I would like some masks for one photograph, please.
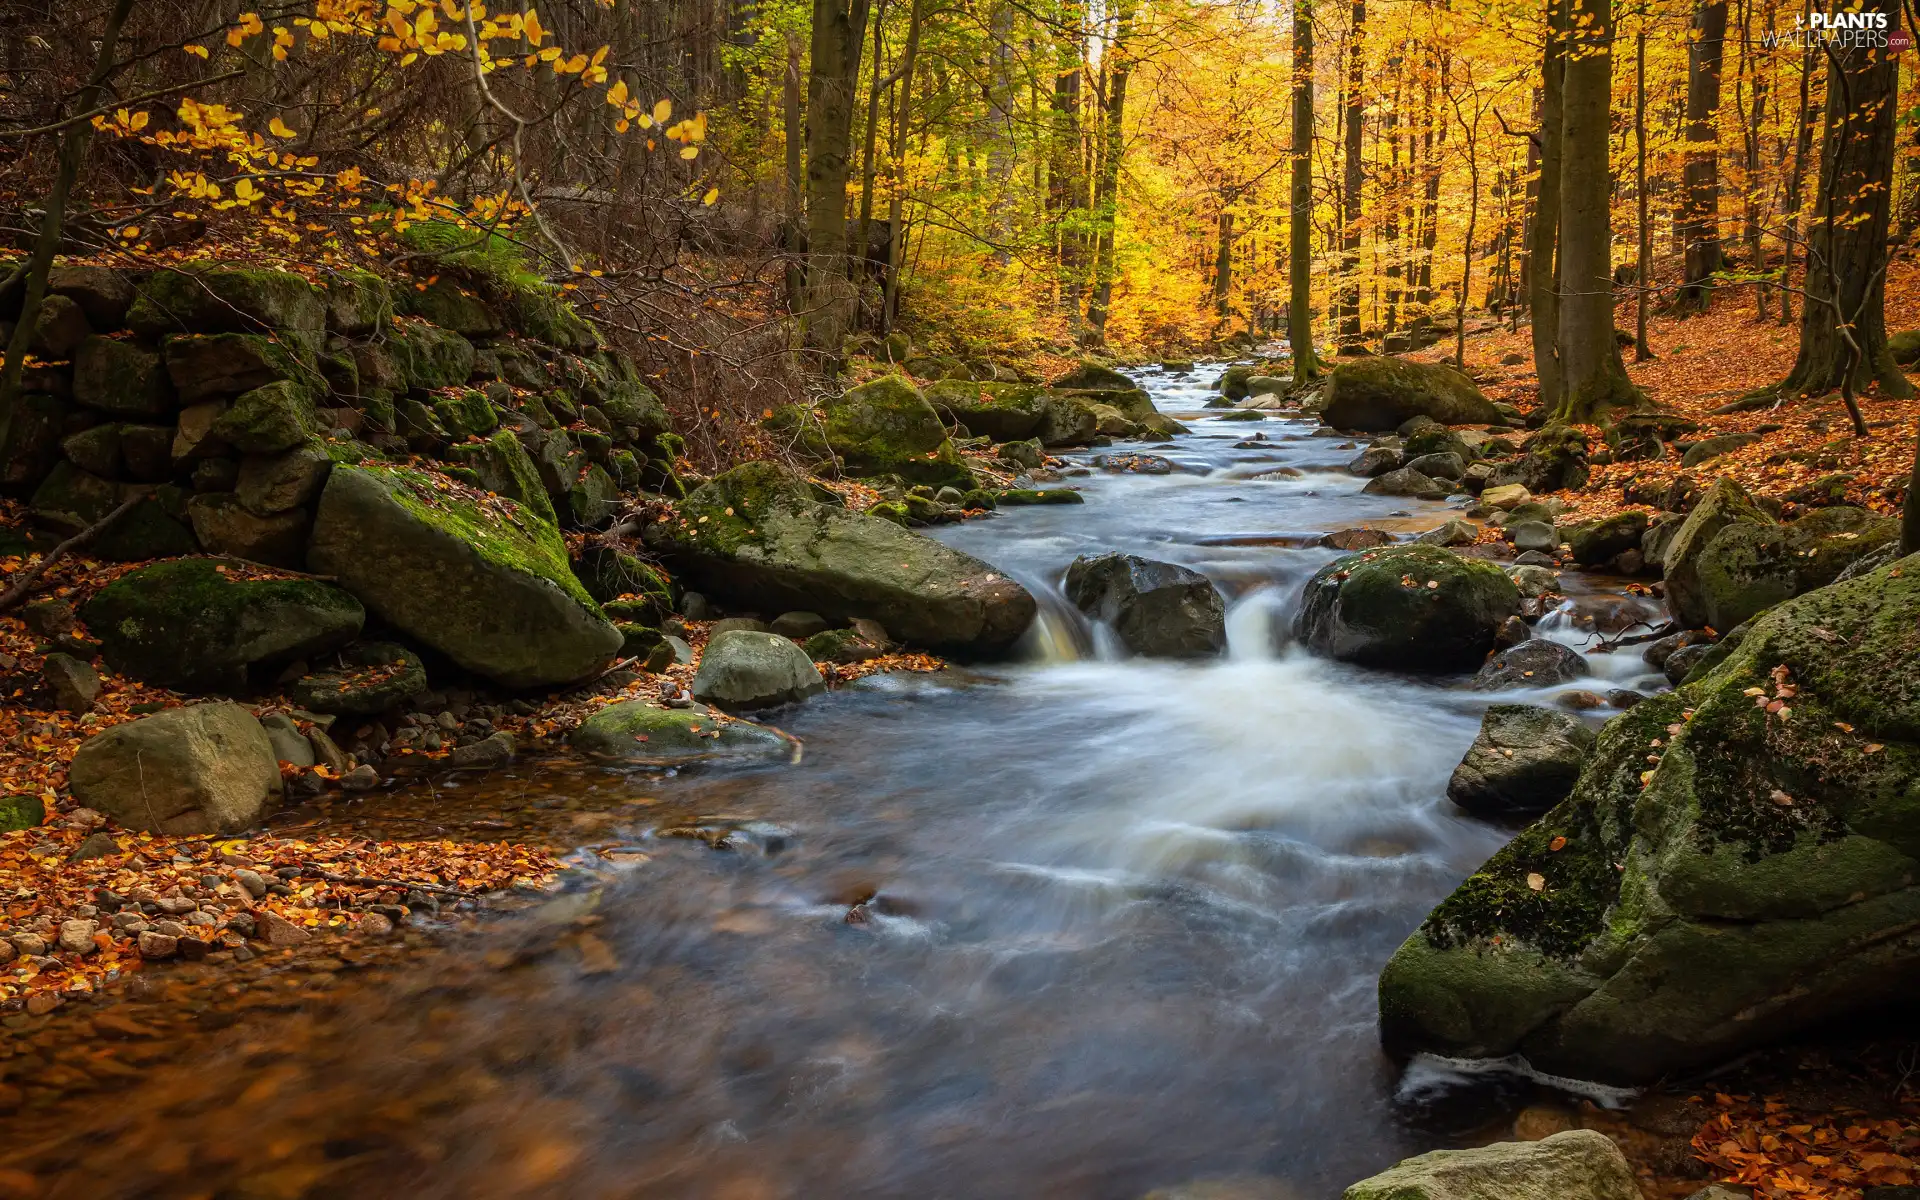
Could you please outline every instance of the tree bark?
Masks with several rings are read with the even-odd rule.
[[[806,343],[837,362],[853,318],[856,296],[848,271],[846,206],[855,90],[871,0],[814,0],[806,122],[808,227]]]
[[[1216,316],[1224,321],[1230,309],[1234,215],[1230,207],[1231,197],[1223,193],[1221,200],[1221,208],[1217,218],[1216,245],[1212,277],[1212,300]]]
[[[1784,206],[1786,210],[1783,260],[1780,277],[1782,287],[1779,323],[1784,326],[1791,321],[1793,310],[1792,269],[1800,238],[1799,224],[1804,195],[1805,164],[1811,150],[1812,134],[1811,93],[1814,48],[1810,39],[1801,56],[1798,109],[1794,130],[1794,152],[1786,183]],[[1801,23],[1803,29],[1810,24],[1813,0],[1804,0]]]
[[[1114,9],[1114,33],[1105,53],[1111,64],[1102,63],[1107,78],[1104,147],[1098,176],[1095,203],[1098,236],[1095,253],[1093,294],[1088,309],[1088,337],[1094,345],[1103,344],[1110,308],[1115,269],[1115,234],[1118,184],[1124,149],[1124,128],[1126,97],[1131,68],[1131,35],[1136,0],[1117,0]]]
[[[90,121],[73,121],[59,134],[59,151],[54,181],[48,194],[27,268],[22,308],[5,350],[5,364],[0,370],[0,463],[10,462],[14,456],[25,364],[29,346],[47,291],[50,272],[63,236],[66,210],[74,185],[85,160],[92,130]],[[87,114],[99,105],[105,84],[117,66],[115,59],[119,34],[135,0],[115,0],[99,40],[93,71],[74,101],[74,114]]]
[[[1840,389],[1851,408],[1853,393],[1877,381],[1888,396],[1910,397],[1914,390],[1888,352],[1883,305],[1890,215],[1889,186],[1895,149],[1899,60],[1881,44],[1826,45],[1821,49],[1827,60],[1827,94],[1816,213],[1809,235],[1798,359],[1781,388],[1782,393],[1817,395]],[[1897,0],[1868,0],[1864,12],[1885,14],[1889,34],[1900,29],[1901,7]],[[1856,417],[1856,432],[1865,435],[1864,426]]]
[[[1647,323],[1651,280],[1650,275],[1652,263],[1646,149],[1646,17],[1644,13],[1636,36],[1635,51],[1636,83],[1635,116],[1637,251],[1635,275],[1638,287],[1636,299],[1635,362],[1644,362],[1653,358],[1647,335]]]
[[[1562,372],[1562,395],[1554,415],[1571,423],[1594,422],[1616,407],[1638,407],[1645,399],[1625,373],[1614,334],[1610,221],[1611,176],[1609,151],[1613,17],[1611,0],[1572,0],[1563,102],[1561,194],[1559,349]]]
[[[1295,0],[1293,44],[1293,85],[1289,249],[1289,298],[1288,333],[1296,386],[1316,377],[1321,371],[1312,340],[1311,288],[1311,255],[1313,100],[1313,46],[1312,11],[1308,0]]]
[[[1695,10],[1689,48],[1685,135],[1687,151],[1683,174],[1682,210],[1679,223],[1685,251],[1683,285],[1676,297],[1676,306],[1697,312],[1706,308],[1711,294],[1710,277],[1723,268],[1718,229],[1718,120],[1727,18],[1727,0],[1701,0]]]
[[[1077,341],[1081,333],[1081,313],[1084,233],[1072,215],[1083,206],[1085,189],[1081,143],[1081,83],[1085,55],[1084,8],[1073,1],[1063,6],[1062,21],[1072,32],[1056,41],[1056,70],[1052,99],[1047,204],[1057,240],[1057,267],[1059,282],[1059,307]]]
[[[1562,391],[1562,371],[1556,343],[1560,305],[1558,296],[1561,172],[1567,45],[1567,0],[1547,0],[1547,38],[1543,61],[1539,167],[1536,202],[1528,249],[1531,334],[1541,409],[1551,412],[1557,409]]]
[[[796,34],[788,34],[786,47],[787,55],[782,91],[785,163],[785,216],[783,234],[784,247],[789,256],[786,272],[787,300],[790,311],[797,313],[806,308],[805,269],[803,260],[804,224],[803,190],[804,186],[803,151],[805,136],[801,98],[802,46]]]
[[[1344,125],[1344,170],[1342,204],[1341,269],[1343,280],[1339,310],[1339,339],[1346,344],[1358,343],[1362,334],[1359,279],[1362,205],[1365,176],[1363,154],[1363,130],[1365,106],[1364,40],[1367,17],[1366,0],[1352,0]]]
[[[888,168],[891,178],[889,193],[889,251],[883,294],[881,332],[889,332],[897,315],[901,274],[904,264],[905,240],[904,185],[902,164],[905,157],[914,81],[926,0],[913,0],[899,71],[900,76],[890,143]]]

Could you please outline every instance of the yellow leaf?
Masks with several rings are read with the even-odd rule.
[[[654,105],[651,116],[654,123],[664,124],[672,113],[672,103],[670,99],[663,98]]]
[[[206,59],[209,57],[209,52],[206,47],[196,44],[188,44],[183,47],[184,52]]]
[[[1525,880],[1530,890],[1537,892],[1543,891],[1545,886],[1545,879],[1540,873],[1529,873]]]
[[[289,139],[297,136],[297,132],[287,125],[277,114],[269,123],[269,130],[274,136],[284,139]]]
[[[606,99],[609,106],[622,107],[628,102],[628,89],[625,80],[617,80],[612,87],[608,89]]]
[[[702,202],[706,206],[711,206],[718,200],[721,190],[717,187],[712,187],[704,196]]]
[[[522,27],[527,41],[531,46],[539,46],[546,36],[546,31],[540,26],[536,11],[530,7],[525,15]]]
[[[697,147],[689,145],[681,148],[680,153],[680,157],[684,159],[692,159],[698,156],[699,151]]]

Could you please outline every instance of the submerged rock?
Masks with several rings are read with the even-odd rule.
[[[1724,660],[1672,693],[1651,697],[1609,722],[1571,795],[1503,848],[1431,914],[1389,963],[1379,984],[1382,1037],[1391,1051],[1467,1056],[1525,1055],[1538,1070],[1629,1085],[1706,1064],[1909,993],[1920,951],[1908,935],[1920,920],[1920,827],[1911,818],[1912,781],[1920,754],[1920,694],[1909,683],[1920,676],[1920,559],[1909,560],[1790,600],[1757,619]]]
[[[228,701],[172,709],[113,727],[83,742],[72,760],[69,777],[74,798],[131,829],[185,836],[235,833],[255,825],[269,800],[281,791],[280,772],[266,731],[247,709]]]
[[[1064,587],[1068,599],[1087,615],[1110,625],[1132,654],[1150,657],[1188,658],[1215,655],[1225,647],[1224,601],[1208,577],[1188,568],[1131,555],[1110,553],[1076,559],[1067,570]]]
[[[1035,616],[1035,602],[1025,589],[984,562],[877,517],[847,512],[833,495],[771,462],[749,462],[715,477],[679,504],[679,519],[647,527],[648,545],[675,560],[691,585],[740,609],[773,612],[799,608],[835,621],[871,616],[902,640],[925,648],[976,654],[999,653],[1012,645]]]
[[[1520,595],[1512,580],[1494,564],[1432,545],[1411,543],[1348,555],[1325,566],[1306,584],[1294,634],[1318,653],[1365,665],[1420,671],[1464,671],[1477,667],[1492,648],[1504,621],[1519,612]]]
[[[752,722],[718,717],[702,704],[683,708],[663,708],[639,701],[627,701],[604,707],[576,728],[569,741],[575,750],[599,759],[636,764],[673,764],[705,760],[748,759],[776,759],[790,756],[794,747],[780,734]]]
[[[1476,674],[1472,682],[1474,690],[1483,691],[1554,686],[1590,675],[1591,670],[1585,658],[1570,647],[1547,639],[1533,638],[1501,652],[1486,662]]]
[[[1551,808],[1570,794],[1596,736],[1580,719],[1548,708],[1521,704],[1501,704],[1488,708],[1476,739],[1446,785],[1448,799],[1475,816],[1497,819],[1519,815],[1534,816]]]

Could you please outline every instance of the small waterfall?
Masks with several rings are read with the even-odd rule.
[[[1035,598],[1037,606],[1036,616],[1016,647],[1017,657],[1024,662],[1047,664],[1079,662],[1094,656],[1096,640],[1089,621],[1069,603],[1057,587],[1029,579],[1021,579],[1023,584]]]

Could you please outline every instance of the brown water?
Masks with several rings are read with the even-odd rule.
[[[1130,1197],[1203,1176],[1258,1176],[1260,1196],[1321,1197],[1464,1128],[1403,1083],[1375,1043],[1374,981],[1380,965],[1431,906],[1505,837],[1453,810],[1441,793],[1489,697],[1319,662],[1283,645],[1297,585],[1333,552],[1301,547],[1305,535],[1367,521],[1417,529],[1443,520],[1444,506],[1368,497],[1337,467],[1354,453],[1299,423],[1202,421],[1167,453],[1187,469],[1168,477],[1089,476],[1087,506],[1019,510],[940,533],[1028,582],[1044,600],[1026,662],[982,671],[876,679],[777,716],[807,747],[802,765],[722,774],[623,775],[555,761],[408,804],[407,813],[506,811],[562,818],[584,843],[562,892],[403,973],[377,973],[318,992],[302,1013],[195,1036],[192,1062],[118,1091],[16,1154],[58,1197]],[[1057,579],[1078,552],[1132,549],[1206,570],[1231,600],[1229,656],[1203,666],[1124,661],[1058,600]],[[1151,378],[1163,409],[1194,407],[1197,389]],[[1621,683],[1640,673],[1636,656],[1595,657],[1597,671]],[[1275,440],[1266,449],[1232,449],[1254,427]],[[1250,479],[1279,465],[1302,476]]]

